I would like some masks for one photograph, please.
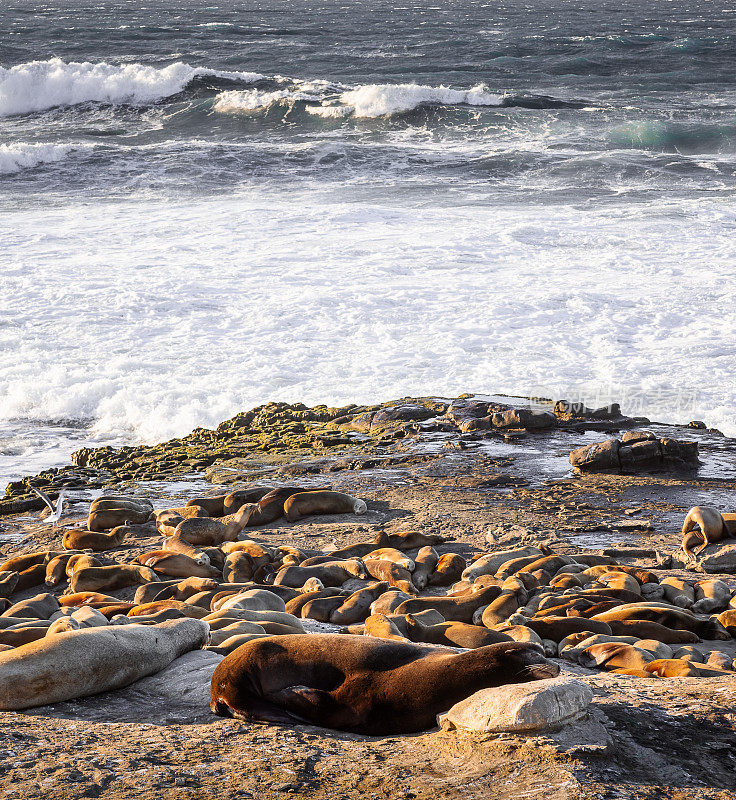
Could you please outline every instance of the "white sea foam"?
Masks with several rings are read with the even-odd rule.
[[[583,388],[590,398],[610,390],[626,411],[670,422],[699,418],[736,435],[733,325],[726,312],[736,304],[736,273],[730,211],[718,199],[631,206],[501,205],[468,196],[463,203],[418,204],[398,189],[391,202],[368,200],[356,190],[331,186],[281,194],[267,188],[200,201],[144,199],[86,205],[72,203],[49,208],[20,207],[2,214],[3,267],[0,300],[0,419],[91,420],[98,440],[155,441],[215,424],[241,410],[271,399],[312,403],[370,402],[410,394],[455,394],[468,390],[572,396]]]
[[[497,106],[502,103],[502,96],[490,93],[485,86],[478,86],[468,90],[459,90],[415,84],[381,84],[365,85],[335,93],[336,85],[316,81],[307,83],[297,83],[296,88],[275,91],[243,90],[230,90],[221,92],[215,99],[213,110],[224,113],[234,113],[261,110],[275,104],[302,100],[312,103],[305,108],[310,114],[337,118],[351,115],[363,118],[372,118],[406,112],[423,105],[448,105]]]
[[[361,86],[343,93],[340,99],[343,104],[353,109],[353,113],[358,117],[376,117],[410,111],[419,106],[427,104],[485,106],[499,106],[502,102],[502,96],[490,93],[486,87],[481,85],[468,90],[457,90],[444,87],[434,87],[415,84],[373,84]]]
[[[98,102],[114,104],[146,104],[177,94],[196,76],[213,76],[253,83],[264,76],[254,73],[219,71],[178,62],[164,67],[157,67],[135,63],[116,65],[107,63],[67,62],[55,58],[43,61],[36,61],[0,69],[0,117],[39,111],[59,106],[66,106],[89,102]]]
[[[18,143],[0,145],[0,174],[15,173],[27,168],[35,167],[41,164],[61,161],[74,151],[87,150],[91,149],[90,145],[82,144]]]
[[[284,101],[291,102],[299,100],[314,101],[319,101],[319,97],[299,91],[282,90],[270,91],[253,90],[231,90],[220,92],[215,99],[213,109],[218,112],[227,113],[247,112],[264,109]]]

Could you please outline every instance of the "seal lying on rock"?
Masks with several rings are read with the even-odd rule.
[[[690,509],[684,521],[682,531],[682,549],[689,557],[693,558],[708,545],[736,535],[736,514],[722,514],[713,506],[697,506]]]
[[[378,735],[417,732],[434,726],[436,716],[479,689],[557,676],[559,668],[545,659],[536,648],[512,642],[496,644],[459,654],[440,651],[433,647],[366,637],[324,634],[256,638],[230,654],[216,668],[211,681],[211,708],[215,714],[243,719],[290,724],[305,723],[370,735]]]
[[[151,626],[133,625],[88,628],[60,633],[0,654],[0,710],[19,710],[68,700],[126,686],[141,678],[158,672],[183,653],[203,647],[208,641],[209,625],[201,620],[186,618]]]

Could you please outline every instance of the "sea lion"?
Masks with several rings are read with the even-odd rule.
[[[231,636],[219,645],[217,646],[208,645],[205,650],[213,652],[219,655],[226,656],[246,643],[254,639],[261,638],[266,638],[269,634],[264,633],[260,634],[239,634]]]
[[[257,508],[256,504],[245,504],[236,513],[216,519],[209,517],[195,517],[182,520],[176,527],[173,535],[179,536],[183,540],[194,545],[211,545],[218,546],[227,541],[234,541],[246,526]]]
[[[413,614],[431,608],[436,609],[448,621],[453,621],[470,623],[474,612],[479,608],[492,602],[500,593],[500,586],[490,586],[474,594],[452,597],[448,596],[436,597],[422,597],[405,600],[396,609],[396,613],[403,614]]]
[[[89,591],[85,591],[61,596],[58,599],[59,605],[64,608],[73,607],[79,607],[88,605],[95,607],[117,603],[118,599],[110,595]]]
[[[76,553],[71,555],[66,562],[65,573],[70,580],[76,570],[85,568],[103,566],[102,562],[98,559],[86,553]]]
[[[615,609],[597,615],[592,619],[607,623],[615,621],[643,620],[658,623],[674,630],[685,630],[690,631],[705,639],[724,639],[731,638],[715,618],[704,620],[699,619],[685,610],[664,604],[633,603],[622,605]]]
[[[587,668],[599,668],[608,670],[617,669],[630,669],[643,670],[647,664],[655,659],[648,651],[642,650],[632,645],[610,642],[591,646],[581,651],[578,657],[579,664]]]
[[[682,529],[682,549],[690,558],[694,558],[709,544],[715,543],[736,535],[736,514],[721,514],[714,506],[695,506],[688,511]]]
[[[215,611],[229,609],[262,610],[286,611],[286,606],[284,600],[276,594],[268,590],[256,589],[243,591],[229,597],[224,597],[220,600],[213,600],[212,605],[212,610]]]
[[[365,620],[364,629],[364,635],[368,637],[397,641],[408,642],[409,640],[406,635],[406,631],[402,631],[397,624],[397,620],[391,618],[387,615],[379,613],[380,614],[373,614]]]
[[[63,553],[65,551],[49,550],[37,551],[12,557],[4,562],[0,566],[0,572],[15,572],[20,573],[29,568],[42,564],[46,564],[53,558]]]
[[[171,536],[164,536],[161,546],[162,551],[181,554],[204,566],[210,566],[211,562],[210,555],[203,550],[196,547],[183,539],[175,532]]]
[[[134,559],[134,563],[141,564],[154,570],[159,574],[185,578],[189,577],[214,578],[220,577],[220,572],[215,568],[197,561],[181,553],[172,553],[161,550],[157,550],[139,555]]]
[[[381,531],[375,536],[374,543],[374,547],[390,547],[405,551],[420,548],[429,545],[435,545],[442,544],[446,538],[438,534],[426,534],[416,531],[402,531],[389,533],[385,531]]]
[[[386,582],[391,586],[396,588],[410,595],[418,595],[419,593],[412,580],[412,574],[408,569],[393,561],[378,559],[366,559],[363,562],[366,570],[371,577],[377,580]]]
[[[186,502],[185,507],[198,507],[204,510],[208,516],[215,517],[223,516],[226,513],[230,513],[224,510],[224,504],[227,494],[220,494],[215,496],[203,497],[196,497],[191,499]],[[253,501],[243,501],[232,511],[236,511],[243,503]]]
[[[406,600],[411,599],[411,596],[405,592],[397,590],[388,590],[381,595],[378,599],[371,604],[370,610],[371,614],[385,613],[386,614],[392,613]]]
[[[50,587],[56,586],[63,582],[67,579],[66,570],[66,566],[73,555],[83,555],[77,551],[71,551],[71,552],[57,556],[49,561],[46,565],[45,578],[45,584]]]
[[[243,505],[249,503],[257,503],[266,496],[273,491],[273,487],[254,486],[247,489],[243,489],[235,490],[226,495],[223,499],[223,515],[237,511]]]
[[[413,573],[416,565],[415,562],[401,551],[395,548],[386,547],[372,550],[362,557],[364,561],[373,560],[384,560],[391,561]]]
[[[0,573],[0,598],[5,599],[9,598],[16,588],[19,578],[19,573],[15,571],[5,571]]]
[[[123,687],[161,670],[182,654],[206,645],[210,627],[200,620],[182,619],[151,627],[135,625],[87,628],[58,634],[0,654],[0,710],[18,710],[60,702]]]
[[[357,515],[365,514],[367,510],[367,504],[362,500],[343,493],[330,491],[310,491],[291,495],[284,503],[284,515],[289,522],[295,522],[307,516],[327,514],[340,514],[353,513]]]
[[[695,585],[695,601],[692,606],[691,610],[695,613],[709,614],[714,611],[719,611],[724,609],[728,606],[731,595],[730,588],[724,581],[714,579],[698,581]]]
[[[70,589],[72,593],[76,593],[86,591],[95,592],[101,589],[110,590],[115,590],[138,584],[156,581],[158,576],[153,570],[144,566],[133,564],[128,565],[120,564],[121,565],[83,568],[75,571],[70,580]]]
[[[328,623],[330,622],[333,614],[341,607],[344,600],[343,596],[334,596],[330,597],[319,597],[311,599],[301,607],[301,618],[309,618],[318,621]]]
[[[439,652],[434,647],[369,638],[315,633],[309,636],[289,636],[253,640],[229,655],[216,667],[211,684],[211,708],[215,714],[243,719],[292,724],[304,722],[360,734],[379,735],[417,732],[435,725],[436,715],[482,688],[557,676],[559,668],[547,661],[536,649],[513,642],[496,644],[459,654]]]
[[[147,522],[153,514],[153,507],[149,500],[122,496],[104,496],[95,500],[91,505],[88,520],[88,530],[98,532],[108,530],[127,523],[140,524]]]
[[[429,585],[434,586],[448,586],[456,582],[464,574],[467,564],[466,560],[458,554],[454,553],[447,553],[439,557],[435,568],[429,578]]]
[[[59,602],[55,596],[49,593],[42,593],[33,597],[22,600],[12,605],[2,613],[1,617],[8,617],[35,618],[44,620],[60,610],[60,606]]]
[[[651,675],[659,677],[699,677],[700,673],[696,665],[688,661],[673,658],[667,659],[659,659],[653,660],[644,666],[644,671]]]
[[[641,586],[637,580],[632,576],[622,571],[610,571],[597,576],[596,583],[600,586],[609,587],[614,589],[630,591],[632,593],[641,595]]]
[[[277,572],[273,585],[281,585],[294,588],[299,588],[311,577],[316,577],[326,586],[339,586],[352,577],[366,578],[368,574],[363,562],[357,559],[336,561],[310,567],[292,566],[285,567]]]
[[[715,618],[719,623],[733,638],[736,638],[736,609],[729,609],[722,612]]]
[[[172,609],[180,612],[182,616],[194,618],[198,619],[202,619],[210,613],[208,609],[201,608],[182,601],[172,600],[159,600],[135,606],[127,612],[127,616],[131,617],[144,616],[150,615],[166,609]]]
[[[120,524],[108,533],[100,532],[75,528],[65,531],[62,540],[63,547],[67,550],[82,550],[103,551],[117,548],[124,540],[126,533],[126,526]]]
[[[530,546],[489,553],[482,555],[463,571],[462,579],[472,583],[482,575],[494,575],[501,566],[508,561],[524,557],[540,557],[544,554],[542,550],[536,547]]]
[[[694,586],[690,582],[680,578],[670,576],[663,579],[659,584],[663,587],[665,600],[669,603],[685,609],[691,608],[695,600]]]
[[[493,628],[494,626],[504,622],[513,614],[518,610],[521,604],[515,591],[503,591],[487,605],[482,614],[482,624],[487,628]]]
[[[414,561],[415,566],[412,575],[412,582],[417,589],[421,591],[428,585],[430,576],[435,572],[439,559],[439,555],[435,549],[431,546],[425,546],[419,550]]]
[[[272,490],[261,498],[257,504],[257,509],[253,514],[248,523],[248,527],[252,527],[271,523],[280,518],[284,515],[284,503],[292,496],[299,493],[330,491],[324,487],[314,489],[302,487],[285,486]]]
[[[408,638],[414,643],[427,643],[472,649],[502,642],[509,642],[513,639],[505,633],[480,627],[475,625],[458,622],[444,622],[431,625],[424,624],[413,615],[408,614]]]
[[[530,628],[538,634],[541,639],[546,639],[558,643],[572,633],[583,631],[612,635],[611,626],[599,620],[591,620],[579,617],[547,617],[542,619],[521,619],[518,623]],[[508,620],[513,624],[517,624],[516,617],[521,615],[514,615]]]
[[[221,628],[210,631],[210,646],[217,646],[235,635],[252,634],[257,634],[266,635],[266,631],[264,627],[257,623],[244,620],[237,620]]]
[[[344,599],[340,606],[331,613],[330,622],[339,625],[348,625],[365,620],[370,613],[371,604],[381,596],[389,587],[386,581],[369,584],[365,587],[354,592]]]

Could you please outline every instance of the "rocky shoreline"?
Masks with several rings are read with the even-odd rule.
[[[313,517],[291,525],[282,519],[256,531],[261,538],[313,549],[349,545],[383,532],[410,529],[446,537],[439,551],[467,556],[489,546],[545,545],[562,554],[584,549],[655,571],[658,576],[695,576],[679,551],[681,522],[689,506],[708,503],[727,511],[736,486],[736,442],[699,426],[667,426],[623,416],[617,406],[592,411],[568,404],[499,397],[407,398],[370,407],[325,408],[273,403],[238,415],[212,431],[197,430],[187,437],[152,447],[80,450],[69,466],[11,483],[0,508],[3,558],[59,543],[63,529],[81,521],[96,490],[104,488],[152,498],[157,509],[178,505],[190,498],[254,481],[332,487],[366,499],[369,513],[355,518]],[[114,694],[20,713],[0,713],[0,749],[5,750],[7,770],[0,783],[8,797],[272,798],[285,796],[391,798],[508,797],[731,797],[733,786],[736,677],[647,679],[591,671],[560,660],[564,673],[583,678],[594,690],[592,726],[558,736],[464,736],[440,730],[409,737],[367,738],[302,726],[289,729],[219,719],[193,701],[162,709],[152,706],[151,697],[128,695],[116,705]],[[606,472],[572,471],[570,452],[642,430],[651,431],[641,442],[683,439],[697,443],[699,464],[678,465],[645,459],[644,470],[616,468]],[[43,523],[27,490],[30,482],[53,494],[65,488],[73,502],[60,530]],[[133,558],[158,540],[125,542],[118,552]],[[736,588],[736,575],[718,574],[719,578]]]

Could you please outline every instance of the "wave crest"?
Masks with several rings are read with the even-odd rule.
[[[219,71],[177,62],[162,68],[135,63],[116,66],[105,62],[65,62],[58,58],[29,62],[9,68],[0,68],[0,117],[41,111],[60,106],[69,106],[87,102],[117,104],[144,105],[179,93],[197,76],[210,76],[250,83],[262,78],[261,74],[253,73]]]
[[[28,168],[32,168],[44,163],[58,162],[64,159],[73,151],[90,149],[90,145],[76,144],[18,143],[0,145],[0,174],[12,174]]]

